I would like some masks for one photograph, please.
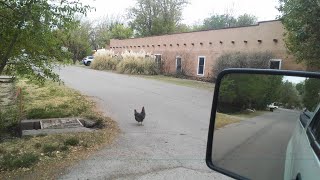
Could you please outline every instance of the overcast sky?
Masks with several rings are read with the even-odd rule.
[[[297,84],[301,82],[305,81],[306,78],[304,77],[288,76],[284,76],[283,81],[288,81],[292,83]]]
[[[205,18],[209,16],[213,13],[223,14],[227,9],[232,10],[235,16],[246,13],[251,14],[257,16],[259,21],[272,20],[276,18],[279,13],[275,7],[278,5],[278,0],[189,0],[190,4],[184,9],[183,14],[183,23],[191,25],[195,23],[198,23]],[[134,6],[136,1],[134,0],[82,0],[83,2],[92,6],[96,8],[96,12],[91,12],[87,15],[89,19],[93,20],[109,15],[125,15],[127,8]]]

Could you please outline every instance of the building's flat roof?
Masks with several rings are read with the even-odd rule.
[[[122,39],[122,40],[139,39],[147,38],[152,37],[156,37],[172,35],[183,34],[189,33],[202,32],[212,31],[221,30],[229,29],[242,28],[257,26],[258,26],[262,23],[266,23],[280,21],[282,20],[269,20],[267,21],[262,21],[255,23],[257,24],[243,26],[229,27],[214,29],[200,30],[185,32],[172,33],[168,34],[157,35],[141,37],[131,38],[126,39]],[[111,39],[114,40],[121,40],[119,39]]]

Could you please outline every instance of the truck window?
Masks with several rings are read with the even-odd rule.
[[[320,125],[319,127],[320,123],[320,113],[317,113],[316,116],[315,116],[310,124],[310,128],[311,132],[316,138],[319,143],[320,138],[319,140],[320,131],[319,133],[320,129]]]

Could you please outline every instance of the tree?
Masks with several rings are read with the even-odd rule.
[[[108,16],[103,18],[100,21],[92,27],[90,34],[90,43],[93,49],[99,49],[106,46],[105,45],[110,45],[110,39],[114,38],[115,39],[122,39],[131,38],[133,35],[133,30],[129,27],[125,26],[123,21],[121,17],[119,16]]]
[[[66,1],[28,0],[21,1],[19,0],[0,0],[0,7],[0,74],[2,73],[10,61],[11,67],[15,73],[33,78],[40,81],[45,79],[47,77],[58,81],[58,76],[51,70],[56,62],[62,61],[69,55],[67,48],[63,47],[63,43],[56,32],[61,29],[68,29],[70,24],[74,19],[74,15],[77,13],[85,14],[91,8],[77,1]]]
[[[260,75],[238,74],[229,74],[224,77],[221,82],[221,85],[219,89],[219,98],[218,111],[227,113],[238,112],[242,111],[248,108],[253,109],[265,109],[267,105],[271,103],[276,101],[279,97],[279,93],[281,86],[283,77],[281,76]]]
[[[236,26],[247,26],[256,24],[258,19],[257,18],[256,16],[251,15],[247,14],[243,14],[243,15],[238,16],[236,24]]]
[[[220,14],[215,14],[208,18],[204,19],[203,25],[202,29],[217,29],[233,27],[244,26],[252,25],[256,23],[258,18],[252,15],[246,14],[241,15],[238,17],[237,18],[232,15],[228,13],[225,14],[219,15]]]
[[[204,19],[203,25],[203,29],[219,29],[223,28],[232,27],[236,26],[236,22],[237,22],[236,18],[233,17],[227,14],[220,15],[216,14],[208,18]]]
[[[288,49],[296,58],[297,62],[301,63],[302,62],[306,63],[309,67],[318,68],[320,67],[320,63],[319,59],[320,55],[320,5],[319,1],[313,0],[279,0],[280,4],[279,10],[283,15],[280,17],[287,32],[285,36],[285,42]]]
[[[318,104],[319,104],[320,100],[320,83],[319,79],[311,78],[307,79],[306,79],[304,83],[305,84],[304,87],[303,103],[305,107],[311,111],[313,111]]]
[[[175,33],[178,33],[189,32],[193,31],[193,28],[185,24],[180,24],[178,25],[177,25],[175,29]]]
[[[289,108],[290,109],[294,107],[297,108],[297,107],[300,108],[301,104],[301,99],[299,95],[299,93],[294,84],[288,81],[283,82],[283,83],[281,87],[280,94],[278,102],[282,104],[285,108]]]
[[[301,82],[297,84],[296,83],[296,88],[299,94],[299,95],[303,95],[305,90],[305,82],[303,82],[305,81]]]
[[[70,25],[70,29],[68,30],[59,30],[59,35],[63,42],[64,47],[68,48],[68,51],[72,54],[72,58],[73,62],[74,63],[84,57],[91,54],[92,50],[90,42],[90,37],[91,25],[88,21],[86,22],[75,21],[75,22]]]
[[[108,45],[110,44],[111,34],[112,28],[119,24],[122,24],[122,21],[120,17],[116,16],[107,16],[103,18],[101,18],[101,19],[92,29],[90,36],[90,39],[93,49],[99,49],[103,47],[105,47],[106,43]]]
[[[130,9],[129,10],[128,14],[131,19],[130,24],[132,28],[136,31],[136,35],[141,37],[146,36],[167,34],[175,32],[175,29],[179,24],[182,18],[182,11],[184,7],[188,4],[188,0],[137,0],[136,6]]]
[[[117,24],[116,26],[112,28],[111,33],[111,37],[115,39],[124,39],[131,38],[133,36],[133,32],[131,28],[125,27],[125,26],[121,24]]]

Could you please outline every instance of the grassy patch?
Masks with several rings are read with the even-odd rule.
[[[66,139],[65,143],[64,144],[68,146],[68,145],[71,146],[77,146],[79,144],[79,140],[77,138],[73,137]]]
[[[140,76],[148,79],[152,79],[160,81],[174,84],[188,87],[197,88],[214,91],[214,84],[212,83],[199,81],[193,80],[184,79],[172,77],[160,75],[156,75],[158,76]]]
[[[228,114],[217,113],[217,116],[215,126],[216,129],[223,127],[229,124],[236,123],[244,119],[252,118],[258,116],[262,115],[263,114],[267,112],[265,111],[254,111],[256,112],[248,113],[242,113],[232,114],[228,115]]]
[[[3,157],[0,160],[0,169],[3,170],[11,170],[21,168],[28,168],[38,162],[39,158],[39,156],[33,153],[14,154],[7,153],[1,156]]]
[[[246,118],[251,118],[262,115],[263,114],[267,112],[268,111],[254,111],[256,112],[244,113],[240,113],[232,114],[232,116],[241,117],[239,118],[244,118],[248,119]]]
[[[35,84],[28,83],[27,81],[19,81],[18,85],[23,89],[24,109],[24,114],[25,118],[30,119],[54,118],[73,117],[86,117],[90,118],[94,120],[98,119],[97,117],[97,113],[92,110],[94,106],[94,102],[90,101],[85,97],[79,93],[65,86],[56,83],[50,82],[46,82],[43,86],[39,86]]]
[[[43,87],[22,80],[17,83],[23,90],[23,102],[24,107],[23,112],[24,117],[29,119],[34,118],[51,118],[74,117],[86,118],[98,122],[100,129],[91,132],[56,134],[41,134],[37,136],[30,136],[23,138],[9,139],[0,143],[0,161],[1,165],[0,170],[0,179],[7,179],[7,177],[14,179],[53,179],[67,166],[78,160],[88,157],[91,152],[107,144],[110,144],[116,136],[119,130],[115,122],[98,112],[95,103],[76,91],[59,84],[51,82],[46,82]],[[14,162],[13,164],[8,164],[8,160]]]
[[[19,114],[18,107],[18,102],[16,96],[16,92],[14,83],[0,83],[0,142],[9,136],[17,135],[17,127]]]
[[[59,149],[59,145],[57,144],[44,144],[42,149],[43,153],[47,153],[48,154],[53,153],[53,152],[58,150]]]
[[[240,118],[234,117],[226,114],[218,113],[217,114],[215,125],[215,128],[218,129],[223,127],[229,124],[236,123],[240,121]]]

